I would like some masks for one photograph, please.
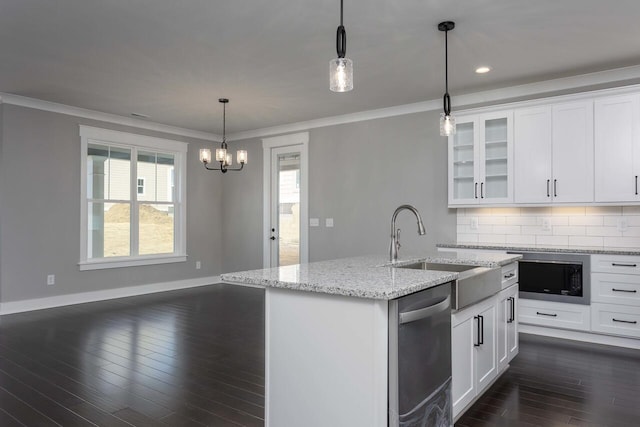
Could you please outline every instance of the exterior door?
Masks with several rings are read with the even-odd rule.
[[[265,268],[292,265],[308,262],[308,242],[307,173],[308,133],[263,139],[264,159],[265,198],[264,215],[264,254],[263,259]]]

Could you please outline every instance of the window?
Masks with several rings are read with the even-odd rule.
[[[137,178],[137,194],[140,195],[144,195],[145,191],[144,192],[145,184],[145,178],[139,178],[141,177]]]
[[[185,261],[186,235],[186,143],[84,126],[80,126],[82,153],[81,259],[79,264],[81,270],[95,269]]]

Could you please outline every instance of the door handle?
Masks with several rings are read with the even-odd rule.
[[[480,188],[480,192],[481,198],[484,198],[483,191],[484,182],[482,182]]]
[[[474,316],[474,320],[477,320],[477,331],[476,329],[477,335],[477,343],[474,342],[474,347],[479,347],[481,343],[480,342],[480,316]]]
[[[477,190],[478,184],[477,182],[473,185],[475,185],[474,192],[474,198],[478,199],[476,198],[478,198],[477,194]]]
[[[547,197],[550,197],[550,182],[549,178],[546,182],[547,193]]]
[[[484,318],[482,315],[478,315],[480,322],[480,335],[479,344],[482,345],[484,344]]]
[[[554,197],[557,197],[557,179],[554,179]]]

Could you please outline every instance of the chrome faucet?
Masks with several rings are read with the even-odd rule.
[[[397,208],[393,214],[391,222],[391,234],[390,251],[389,249],[390,257],[390,261],[393,262],[398,259],[398,253],[400,246],[400,229],[396,229],[396,219],[398,214],[403,210],[409,210],[414,213],[417,219],[418,229],[418,235],[425,235],[425,229],[420,215],[416,208],[410,205],[402,205]]]

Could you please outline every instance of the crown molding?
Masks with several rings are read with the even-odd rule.
[[[640,65],[621,68],[544,81],[455,96],[456,111],[468,106],[487,104],[544,94],[614,83],[622,83],[640,79]],[[433,100],[397,106],[323,118],[235,133],[227,136],[227,140],[237,140],[304,131],[316,128],[403,115],[437,110],[442,107],[442,99]]]
[[[221,142],[222,138],[220,135],[152,122],[144,120],[77,107],[6,93],[0,93],[0,103],[13,105],[58,113],[110,123],[176,135],[200,139],[215,142]]]

